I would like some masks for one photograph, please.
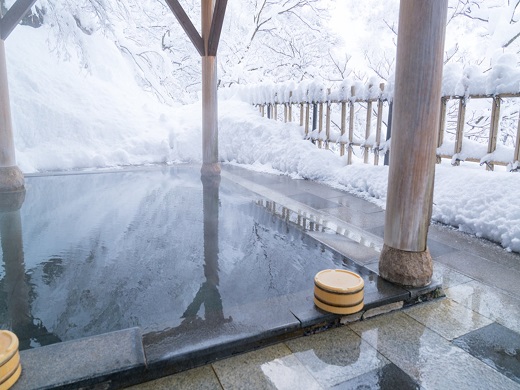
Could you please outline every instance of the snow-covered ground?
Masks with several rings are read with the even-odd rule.
[[[153,96],[143,91],[136,82],[131,66],[111,42],[97,32],[88,38],[89,68],[81,68],[77,59],[72,55],[67,62],[59,59],[47,49],[45,26],[37,30],[21,26],[16,28],[7,42],[8,69],[17,158],[20,168],[27,173],[39,171],[102,168],[124,165],[201,161],[201,139],[200,104],[171,107],[157,102]],[[256,170],[281,173],[324,182],[357,194],[385,207],[388,167],[359,164],[347,166],[345,160],[302,139],[302,130],[297,124],[284,124],[260,117],[257,110],[242,101],[221,100],[219,117],[220,133],[219,145],[221,161],[241,164]],[[437,166],[433,216],[434,220],[455,226],[464,231],[498,242],[507,250],[520,251],[520,204],[517,197],[520,192],[520,181],[517,174],[502,172],[487,172],[481,169],[445,165]]]

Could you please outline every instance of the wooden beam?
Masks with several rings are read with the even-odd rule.
[[[201,36],[196,29],[181,5],[178,0],[166,0],[167,4],[181,25],[191,41],[201,56],[205,56],[204,44],[203,40]]]
[[[227,5],[227,0],[216,0],[209,36],[208,51],[207,55],[212,56],[216,56],[224,19],[226,9]]]
[[[2,17],[0,23],[0,38],[5,41],[10,34],[34,4],[37,0],[17,0],[10,8]]]

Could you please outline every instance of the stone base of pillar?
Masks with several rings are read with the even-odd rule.
[[[385,244],[381,253],[379,263],[379,273],[381,277],[391,282],[405,286],[416,287],[422,287],[430,284],[433,272],[433,262],[428,249],[423,252],[413,252],[396,249]]]
[[[0,213],[11,212],[19,210],[23,204],[25,199],[25,193],[27,192],[23,189],[18,191],[0,192]]]
[[[2,192],[19,191],[24,189],[24,177],[22,171],[16,166],[12,166],[10,167],[0,167],[0,193]]]
[[[201,168],[201,175],[204,176],[219,176],[221,173],[221,168],[220,163],[204,163]]]

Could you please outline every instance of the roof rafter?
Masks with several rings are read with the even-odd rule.
[[[5,41],[10,34],[34,4],[37,0],[17,0],[0,20],[0,38]]]
[[[208,55],[212,56],[216,56],[221,33],[226,9],[228,0],[216,0],[210,31],[209,37],[208,48]]]
[[[203,39],[184,10],[182,6],[178,0],[166,0],[167,4],[181,25],[191,41],[201,56],[205,56],[205,51]]]

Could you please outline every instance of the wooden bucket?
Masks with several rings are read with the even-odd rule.
[[[19,350],[18,352],[19,344],[17,336],[12,332],[5,330],[0,330],[0,390],[6,390],[12,387],[21,375],[21,368]]]
[[[314,279],[315,286],[314,291],[314,302],[316,306],[325,311],[333,313],[346,315],[355,313],[363,309],[364,305],[364,280],[357,274],[347,270],[335,270],[327,269],[317,273]]]

